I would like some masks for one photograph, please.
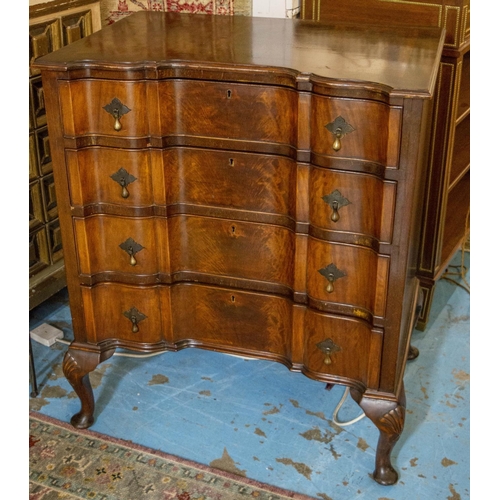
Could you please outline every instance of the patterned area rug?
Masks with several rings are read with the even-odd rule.
[[[102,25],[105,26],[113,23],[129,15],[134,12],[142,10],[164,11],[226,15],[251,15],[251,2],[248,0],[101,0],[101,7]]]
[[[29,452],[30,474],[30,500],[76,499],[117,500],[137,500],[141,499],[160,500],[289,500],[313,500],[309,497],[283,490],[157,451],[145,448],[126,441],[119,440],[88,430],[78,430],[69,425],[38,413],[30,412]]]

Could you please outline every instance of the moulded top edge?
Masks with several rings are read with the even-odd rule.
[[[111,70],[157,70],[165,66],[186,65],[192,67],[200,65],[218,67],[228,71],[315,75],[326,80],[364,81],[383,85],[399,93],[421,95],[431,94],[444,42],[444,30],[437,28],[415,28],[379,27],[321,23],[295,19],[257,18],[243,16],[201,15],[142,11],[133,14],[89,36],[38,59],[35,64],[40,69],[58,71],[75,68]]]
[[[303,74],[284,68],[258,68],[252,67],[211,65],[200,63],[184,63],[177,61],[161,64],[145,63],[125,65],[103,65],[87,61],[76,63],[70,63],[66,65],[36,65],[44,71],[57,71],[59,79],[66,80],[91,79],[117,79],[131,81],[181,79],[199,80],[251,84],[261,84],[287,87],[294,90],[310,92],[322,95],[334,97],[338,96],[377,100],[385,102],[391,102],[396,98],[412,97],[427,98],[432,95],[425,91],[406,91],[402,89],[394,89],[386,85],[373,82],[326,78],[308,74]]]

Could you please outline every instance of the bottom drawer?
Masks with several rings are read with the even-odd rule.
[[[180,284],[172,287],[171,294],[174,342],[194,341],[194,344],[211,345],[222,349],[241,353],[256,354],[266,358],[266,353],[290,359],[290,349],[292,333],[292,303],[286,299],[270,295],[206,286]]]
[[[323,314],[308,310],[305,317],[305,339],[304,366],[310,372],[347,378],[356,380],[373,387],[377,383],[381,349],[382,336],[380,332],[372,330],[368,324],[357,319]]]
[[[82,287],[86,336],[87,342],[98,343],[110,339],[118,339],[125,345],[134,346],[159,343],[164,341],[169,345],[175,344],[179,347],[194,346],[212,348],[236,353],[254,355],[284,361],[290,358],[292,331],[292,302],[282,297],[201,285],[181,284],[170,286],[138,286],[110,283],[105,283],[90,287]]]
[[[107,339],[118,339],[135,343],[148,344],[157,343],[164,339],[163,332],[168,331],[168,316],[159,312],[168,310],[168,298],[163,287],[145,287],[106,283],[90,287],[82,287],[86,333],[88,342],[95,343],[101,342]]]

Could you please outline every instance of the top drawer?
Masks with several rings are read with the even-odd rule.
[[[340,98],[335,98],[313,95],[311,103],[311,148],[313,155],[313,162],[326,167],[333,166],[337,160],[358,160],[370,162],[389,167],[397,168],[401,122],[401,109],[381,102]]]
[[[147,93],[148,87],[145,82],[108,81],[104,80],[77,80],[60,84],[62,114],[64,134],[72,137],[95,134],[122,137],[143,137],[149,135]]]
[[[189,80],[167,80],[159,83],[159,101],[161,128],[161,135],[186,136],[252,141],[260,141],[292,145],[296,144],[297,102],[297,93],[293,90],[284,88],[259,85],[227,83]]]
[[[213,146],[213,140],[252,141],[295,146],[297,133],[297,96],[295,90],[259,85],[183,80],[168,80],[159,82],[90,80],[77,80],[61,83],[61,96],[64,132],[66,136],[73,137],[89,135],[110,136],[116,138],[163,137],[163,142],[152,141],[156,146],[169,145],[196,145]],[[245,144],[244,149],[252,150],[251,145]]]

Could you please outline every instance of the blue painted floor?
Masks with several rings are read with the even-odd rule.
[[[243,475],[247,477],[323,500],[363,499],[378,500],[462,500],[470,497],[469,408],[470,399],[469,360],[470,296],[463,288],[446,280],[439,280],[429,322],[426,332],[415,331],[412,344],[420,350],[420,356],[408,364],[405,379],[407,398],[407,415],[404,433],[393,451],[393,464],[400,474],[400,481],[392,487],[380,486],[371,479],[378,433],[367,417],[347,427],[340,427],[331,422],[332,414],[344,391],[340,385],[327,392],[324,385],[292,372],[280,364],[258,360],[250,360],[202,350],[190,349],[140,359],[116,355],[99,366],[91,376],[96,398],[96,421],[92,429],[99,432]],[[30,409],[67,422],[79,408],[79,401],[62,373],[61,365],[66,346],[60,342],[49,348],[33,341],[34,356],[40,395],[30,399]],[[46,322],[63,330],[67,341],[72,338],[71,323],[66,293],[63,291],[30,313],[30,329]],[[345,421],[358,416],[361,410],[349,397],[339,413],[339,419]],[[458,265],[461,259],[458,253],[453,263]],[[466,254],[466,267],[470,257]]]

